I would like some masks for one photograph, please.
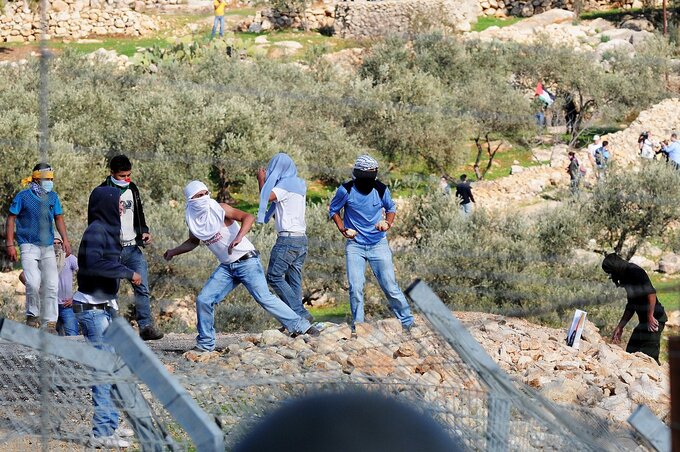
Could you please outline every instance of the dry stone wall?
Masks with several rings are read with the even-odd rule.
[[[425,31],[429,28],[462,31],[469,31],[481,11],[477,0],[391,0],[381,1],[345,1],[309,8],[300,13],[284,13],[269,8],[256,13],[255,17],[243,21],[238,28],[243,31],[260,32],[276,29],[290,28],[331,31],[340,37],[357,38],[372,38],[396,34],[401,35],[409,33]]]
[[[551,9],[563,9],[573,11],[574,7],[574,0],[480,0],[480,6],[485,16],[489,16],[504,17],[508,16],[529,17]],[[618,1],[604,0],[588,0],[583,3],[583,11],[590,11],[606,10],[614,8],[628,9],[637,8],[642,8],[643,4],[642,0],[622,0]]]
[[[463,31],[469,31],[481,11],[476,1],[452,1],[448,0],[436,1],[410,0],[399,0],[397,1],[363,1],[343,2],[336,4],[335,17],[335,30],[341,37],[365,38],[424,31],[430,26],[452,30]]]
[[[141,9],[147,5],[140,1],[135,4],[120,2],[97,0],[54,0],[49,3],[48,16],[48,38],[78,39],[90,36],[111,35],[141,36],[159,29],[158,20],[132,9]],[[0,18],[0,42],[27,42],[39,40],[41,34],[40,23],[40,14],[36,7],[32,9],[27,2],[8,2],[1,11]]]

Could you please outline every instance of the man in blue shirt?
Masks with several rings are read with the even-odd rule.
[[[396,207],[386,186],[377,180],[378,162],[368,155],[362,155],[356,159],[353,171],[354,179],[340,186],[331,202],[329,214],[343,236],[347,239],[346,246],[347,275],[349,283],[350,305],[353,318],[353,330],[356,323],[364,323],[364,299],[365,267],[368,262],[390,304],[390,308],[405,330],[410,330],[414,321],[410,308],[403,293],[396,282],[392,254],[387,241],[386,232],[391,228],[395,218]],[[344,208],[344,216],[339,215]],[[386,216],[383,220],[383,210]]]
[[[53,190],[53,170],[48,163],[39,163],[34,167],[31,177],[24,180],[28,187],[17,194],[10,205],[6,226],[6,250],[10,261],[17,261],[17,254],[14,242],[16,225],[16,240],[20,248],[21,261],[26,281],[26,324],[35,327],[40,327],[40,316],[45,323],[49,332],[56,334],[56,324],[58,317],[58,273],[54,248],[54,236],[53,221],[61,237],[64,251],[67,256],[71,254],[71,250],[67,235],[62,209],[58,195]]]
[[[680,169],[680,143],[677,138],[677,133],[671,133],[671,143],[663,149],[668,156],[668,159],[676,169]]]

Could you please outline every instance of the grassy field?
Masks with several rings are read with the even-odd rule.
[[[478,19],[476,24],[472,27],[472,31],[479,32],[491,27],[496,26],[500,28],[512,25],[520,21],[522,19],[518,17],[505,18],[507,19],[494,17],[480,16]]]

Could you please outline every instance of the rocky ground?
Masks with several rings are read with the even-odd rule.
[[[645,19],[641,19],[630,16],[624,19],[619,25],[601,18],[590,20],[576,20],[576,16],[573,12],[559,9],[553,9],[526,19],[506,27],[491,27],[479,32],[470,32],[465,34],[466,39],[479,39],[483,41],[499,40],[521,42],[532,42],[538,39],[545,39],[583,51],[595,51],[600,59],[606,52],[614,50],[622,50],[628,53],[634,53],[636,48],[643,44],[645,40],[653,36],[652,32],[654,28],[653,24]]]
[[[273,329],[260,334],[221,337],[226,345],[222,351],[199,355],[193,352],[184,353],[185,362],[165,353],[163,341],[151,344],[159,351],[178,376],[190,373],[192,381],[200,381],[219,370],[235,382],[253,382],[280,378],[293,382],[322,380],[360,384],[368,379],[375,382],[426,385],[432,390],[428,397],[436,399],[452,392],[484,390],[479,381],[454,352],[418,318],[418,325],[410,336],[403,336],[398,320],[390,319],[364,325],[358,330],[358,337],[352,339],[348,325],[327,324],[319,338],[300,337],[292,339]],[[669,382],[667,365],[659,365],[645,354],[627,354],[621,347],[605,342],[591,323],[586,325],[579,351],[565,345],[566,331],[542,327],[520,320],[482,313],[465,312],[456,315],[495,361],[514,378],[529,385],[554,402],[591,408],[600,417],[624,422],[638,404],[646,404],[661,419],[667,420],[669,409]],[[167,341],[175,341],[184,336],[173,335]],[[452,405],[446,408],[455,414],[457,407]]]

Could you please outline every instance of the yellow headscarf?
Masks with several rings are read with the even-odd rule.
[[[27,185],[35,179],[54,179],[54,173],[52,168],[45,168],[45,169],[33,171],[32,175],[21,180],[22,187]]]

